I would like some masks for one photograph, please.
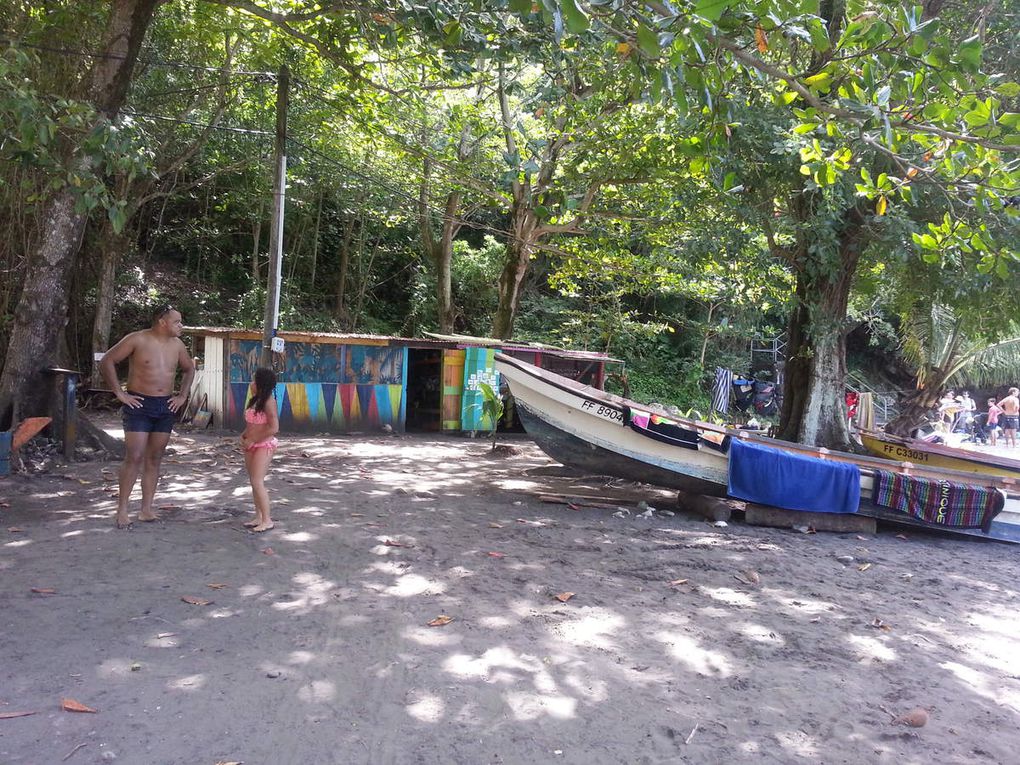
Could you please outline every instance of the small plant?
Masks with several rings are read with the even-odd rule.
[[[497,392],[488,383],[480,382],[479,387],[482,393],[483,399],[480,405],[483,417],[488,418],[491,423],[492,450],[496,449],[496,437],[498,425],[504,414],[504,402]]]

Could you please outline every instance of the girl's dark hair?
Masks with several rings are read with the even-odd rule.
[[[277,374],[270,369],[261,367],[256,370],[254,377],[254,392],[247,404],[246,408],[253,409],[257,412],[263,412],[265,409],[265,405],[270,396],[274,395],[277,382]]]

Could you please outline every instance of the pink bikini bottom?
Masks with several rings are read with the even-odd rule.
[[[247,450],[255,450],[260,448],[273,449],[277,448],[278,444],[278,439],[274,437],[273,438],[253,444],[247,447]]]

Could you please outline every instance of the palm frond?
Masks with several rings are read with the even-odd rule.
[[[963,331],[963,321],[948,307],[936,304],[927,306],[917,305],[910,314],[902,317],[900,332],[902,357],[917,370],[917,387],[921,389],[948,384],[956,386],[965,385],[974,387],[1007,383],[1016,384],[1020,379],[1020,325],[1011,322],[1005,339],[989,344],[983,337],[969,336]]]
[[[918,388],[928,387],[928,376],[932,370],[943,370],[952,362],[959,339],[959,323],[950,309],[936,304],[927,306],[916,306],[916,310],[902,317],[900,328],[901,344],[901,352],[905,360],[918,371]]]
[[[983,386],[1005,384],[1016,384],[1020,378],[1020,328],[1017,328],[1015,336],[975,351],[964,362],[950,379],[953,384],[960,385]]]

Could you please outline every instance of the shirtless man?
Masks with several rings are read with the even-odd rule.
[[[195,371],[194,363],[180,338],[183,329],[181,313],[166,303],[155,310],[151,328],[128,334],[104,355],[100,365],[103,377],[123,405],[122,416],[125,435],[125,455],[119,476],[119,496],[115,522],[118,529],[131,528],[127,511],[130,496],[141,469],[142,505],[138,515],[138,521],[147,522],[158,520],[152,508],[161,462],[177,414],[184,406],[188,398]],[[126,390],[122,390],[116,373],[116,364],[129,358],[129,372]],[[178,366],[184,371],[180,392],[174,397],[173,386]]]
[[[997,404],[1003,410],[998,423],[1003,429],[1005,444],[1012,448],[1016,447],[1016,435],[1020,422],[1020,389],[1011,386],[1006,397]]]

